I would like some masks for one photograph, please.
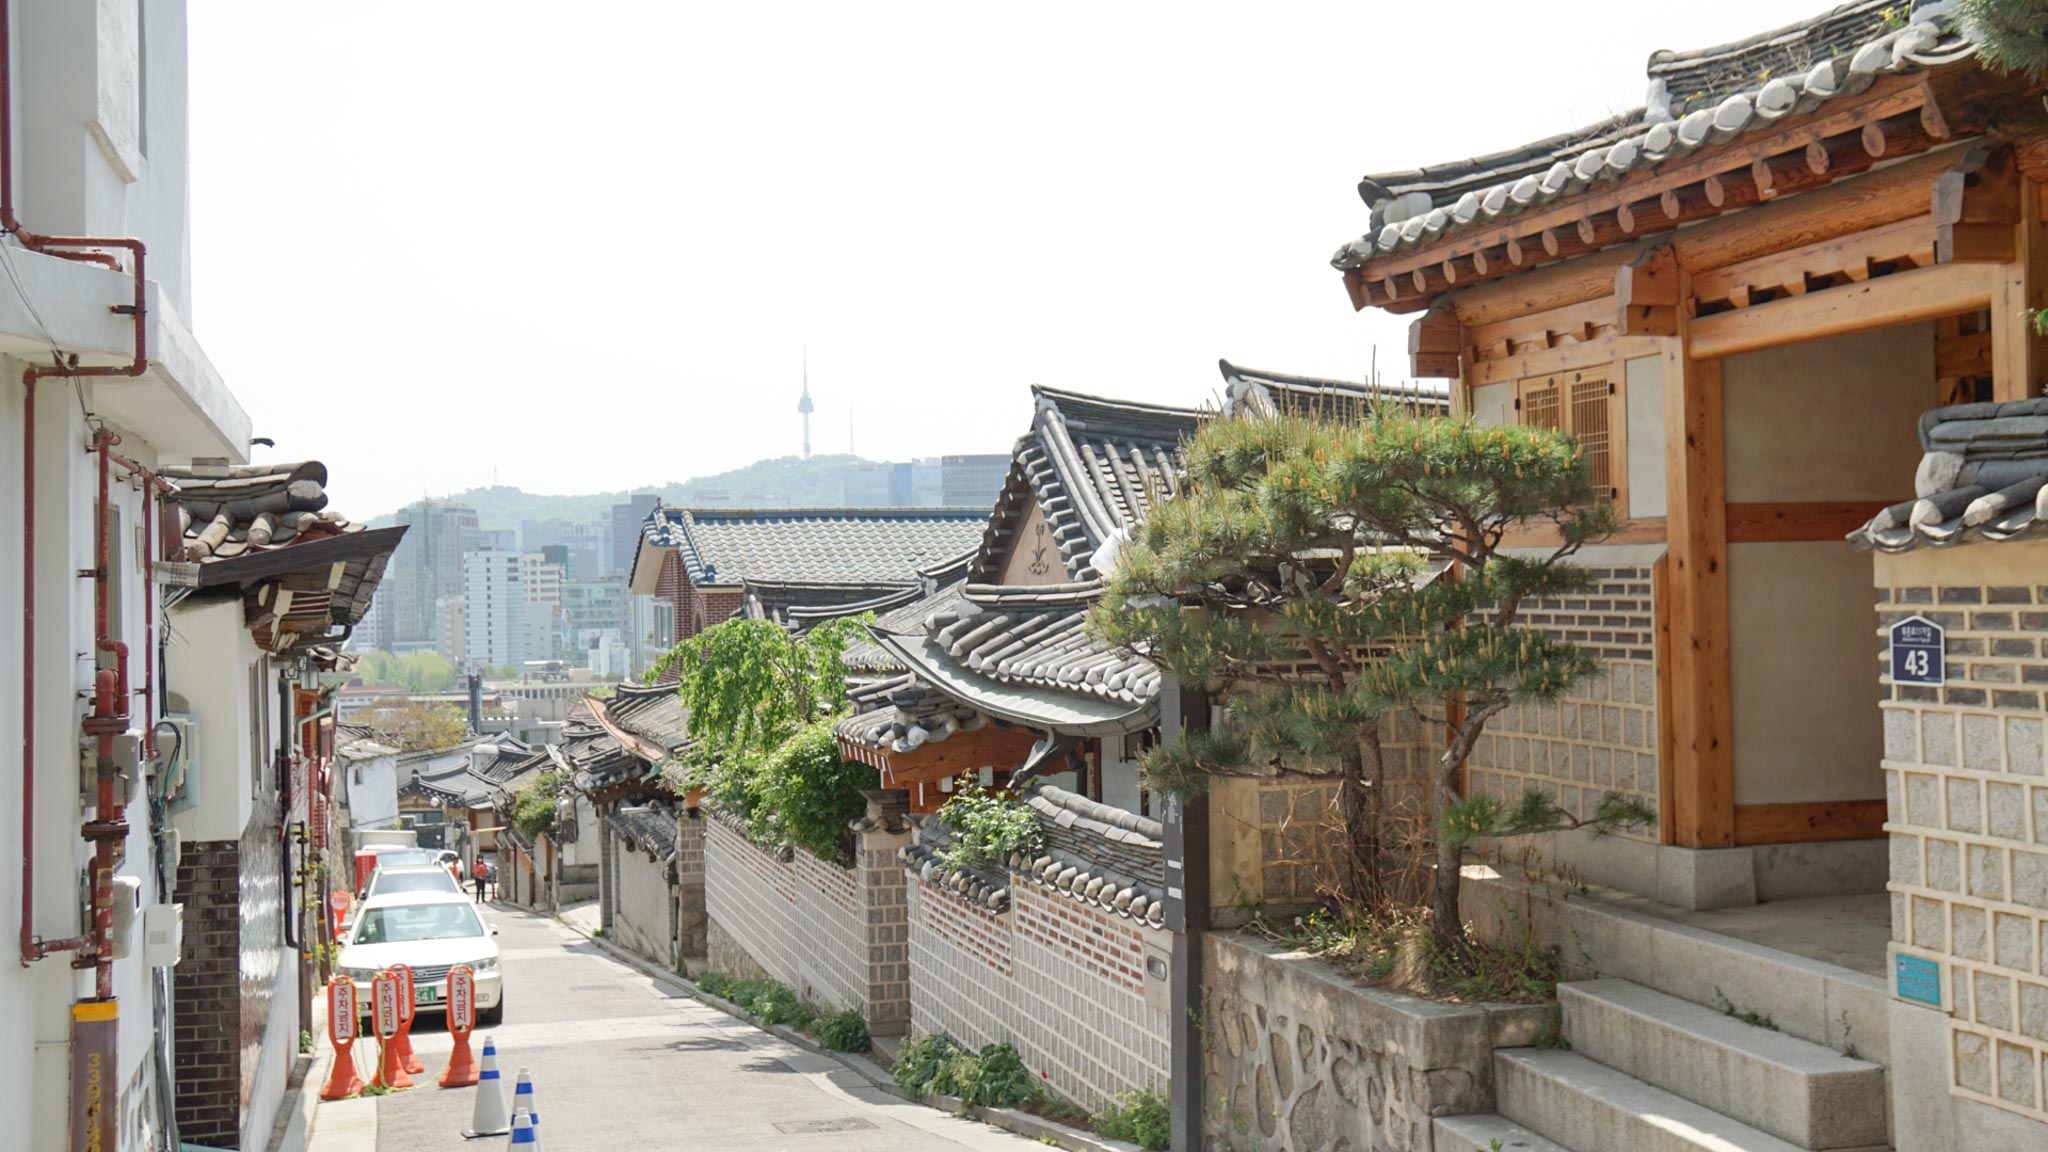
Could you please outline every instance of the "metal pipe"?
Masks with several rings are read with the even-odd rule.
[[[147,372],[146,283],[146,246],[138,239],[39,235],[25,228],[14,214],[13,148],[12,4],[0,0],[0,229],[14,234],[26,247],[58,257],[96,263],[117,271],[121,264],[108,253],[59,251],[63,248],[122,247],[132,252],[133,303],[111,306],[115,312],[128,314],[134,328],[132,360],[124,365],[83,367],[59,357],[52,366],[29,366],[24,372],[24,497],[23,759],[23,856],[20,951],[24,965],[53,953],[80,949],[88,943],[87,935],[40,941],[34,934],[34,777],[36,768],[34,647],[35,635],[35,445],[34,400],[37,382],[47,377],[139,377]],[[106,833],[117,823],[125,835],[125,822],[94,821],[85,825],[89,840],[96,824]],[[99,853],[111,861],[111,842],[101,840]],[[96,886],[95,905],[111,912],[110,897],[102,902]],[[122,649],[120,671],[125,685],[126,653]]]
[[[96,556],[91,575],[94,581],[95,649],[115,656],[116,668],[96,671],[93,713],[80,727],[96,741],[96,801],[94,817],[82,826],[81,835],[94,845],[91,943],[87,953],[74,961],[74,968],[90,964],[95,970],[95,998],[106,1001],[113,998],[112,900],[115,843],[126,839],[129,826],[115,796],[115,738],[128,728],[128,645],[110,635],[110,595],[113,573],[111,534],[111,447],[121,440],[103,428],[94,435],[93,447],[98,459],[98,497],[95,515]]]

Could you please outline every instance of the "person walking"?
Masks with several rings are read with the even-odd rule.
[[[479,858],[473,869],[473,876],[477,903],[486,903],[488,899],[487,887],[490,873],[490,866]]]

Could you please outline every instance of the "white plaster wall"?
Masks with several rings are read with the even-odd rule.
[[[1870,557],[1844,542],[1729,545],[1728,570],[1735,803],[1746,804],[1878,799],[1884,796],[1882,725],[1871,681],[1879,650],[1870,582]]]
[[[1667,516],[1667,447],[1665,439],[1664,401],[1661,358],[1653,356],[1626,360],[1624,402],[1627,426],[1628,515],[1632,518],[1661,518]]]
[[[1936,402],[1932,323],[1882,329],[1744,354],[1723,361],[1727,498],[1731,502],[1901,500],[1911,495],[1920,452],[1916,433],[1918,415]],[[1845,411],[1858,414],[1853,433],[1842,422]]]
[[[250,669],[260,655],[243,624],[243,609],[237,600],[182,604],[171,616],[181,642],[170,649],[169,662],[174,691],[184,699],[186,711],[196,718],[199,730],[197,762],[187,766],[187,780],[196,783],[196,805],[172,815],[172,824],[188,840],[238,840],[253,813],[251,729],[260,719],[249,696]]]
[[[349,762],[342,768],[352,826],[360,829],[388,827],[395,821],[398,810],[396,791],[396,756],[381,756],[370,760]]]
[[[646,852],[630,849],[612,833],[617,846],[617,866],[615,870],[615,894],[614,925],[618,942],[635,953],[664,966],[672,966],[676,959],[669,935],[670,889],[667,880],[668,864],[651,859]]]

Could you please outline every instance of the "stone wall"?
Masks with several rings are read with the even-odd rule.
[[[1945,685],[1895,685],[1884,667],[1882,709],[1891,860],[1892,946],[1898,964],[1931,961],[1939,977],[1939,1003],[1928,1010],[1947,1013],[1947,1052],[1894,1055],[1894,1062],[1926,1060],[1938,1069],[1952,1096],[2048,1123],[2048,881],[2048,761],[2044,761],[2043,691],[2048,691],[2048,553],[2048,543],[2013,542],[1877,557],[1878,617],[1882,626],[1916,613],[1945,626]],[[2048,1145],[2048,1129],[2032,1127],[2032,1134]],[[1917,1008],[1901,997],[1894,1012]]]
[[[867,945],[862,902],[852,870],[821,861],[801,849],[794,851],[792,863],[797,896],[793,929],[800,933],[799,976],[792,986],[807,1001],[836,1008],[855,1008],[867,1016]]]
[[[174,968],[176,1113],[180,1134],[188,1141],[221,1148],[238,1147],[241,1106],[239,1060],[241,1010],[239,966],[241,927],[239,900],[239,841],[192,841],[183,845],[174,888],[184,907],[184,945],[180,963]]]
[[[1597,583],[1584,595],[1529,603],[1522,612],[1522,624],[1582,645],[1601,659],[1600,673],[1558,700],[1512,706],[1492,719],[1468,762],[1468,788],[1473,795],[1490,794],[1512,804],[1532,788],[1542,790],[1564,809],[1582,818],[1590,815],[1609,790],[1631,795],[1655,809],[1659,800],[1658,720],[1652,564],[1589,568]],[[1655,828],[1622,833],[1655,839]]]
[[[1203,938],[1204,1000],[1205,1127],[1212,1147],[1267,1152],[1328,1149],[1346,1152],[1433,1152],[1432,1117],[1490,1112],[1494,1105],[1492,1052],[1499,1044],[1528,1044],[1549,1014],[1549,1007],[1448,1005],[1361,987],[1322,963],[1255,937],[1211,932]]]
[[[679,819],[677,849],[674,861],[675,883],[673,894],[676,903],[677,935],[683,957],[693,959],[707,956],[704,856],[705,830],[708,823],[699,810],[691,809]]]

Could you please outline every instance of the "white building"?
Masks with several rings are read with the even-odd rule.
[[[524,586],[524,558],[517,552],[501,550],[478,550],[464,556],[464,594],[466,609],[464,660],[468,666],[486,668],[519,667],[527,658],[526,596]]]

